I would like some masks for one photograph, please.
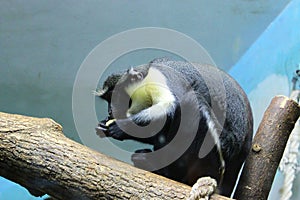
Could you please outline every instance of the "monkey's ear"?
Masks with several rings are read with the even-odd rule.
[[[144,77],[142,73],[137,71],[133,68],[131,66],[131,68],[128,72],[128,73],[130,76],[130,80],[133,82],[139,81],[143,79]]]

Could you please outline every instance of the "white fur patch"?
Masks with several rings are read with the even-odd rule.
[[[210,114],[206,111],[204,111],[205,118],[206,118],[208,123],[207,123],[209,131],[214,140],[215,143],[218,151],[219,157],[221,164],[221,174],[220,183],[222,182],[224,173],[225,173],[225,162],[222,151],[221,147],[220,138],[220,137],[217,131],[216,126],[212,119],[211,120]]]
[[[173,105],[175,98],[168,86],[165,76],[158,70],[154,68],[149,68],[147,76],[140,82],[131,85],[125,88],[126,92],[131,96],[132,102],[131,106],[127,112],[127,116],[130,116],[139,112],[147,108],[148,108],[150,113],[151,118],[156,118],[162,115],[165,115],[168,109],[173,107]]]

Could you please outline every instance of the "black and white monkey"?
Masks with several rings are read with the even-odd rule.
[[[132,160],[135,166],[148,170],[155,169],[154,172],[177,181],[192,185],[201,177],[209,176],[217,180],[219,193],[229,196],[233,189],[240,169],[250,149],[252,138],[252,112],[247,97],[236,81],[224,72],[213,66],[190,63],[182,61],[174,61],[167,58],[158,58],[147,64],[132,68],[127,71],[109,76],[103,84],[103,88],[97,91],[96,95],[107,101],[109,114],[107,118],[99,122],[96,130],[99,135],[110,137],[120,140],[130,139],[153,145],[153,150],[147,149],[137,150],[132,156]],[[158,157],[150,154],[164,149],[168,151],[161,151]],[[174,156],[170,163],[165,164],[164,161]]]

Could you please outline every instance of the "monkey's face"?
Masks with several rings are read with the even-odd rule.
[[[142,81],[144,77],[143,73],[131,68],[126,71],[125,73],[121,74],[122,73],[110,75],[104,82],[102,89],[98,90],[95,94],[101,98],[107,101],[108,105],[108,110],[109,118],[114,118],[118,119],[125,118],[127,110],[130,108],[132,102],[131,97],[134,91],[138,90],[137,85]]]

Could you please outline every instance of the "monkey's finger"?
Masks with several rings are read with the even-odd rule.
[[[98,124],[98,128],[99,127],[103,129],[108,129],[109,128],[107,124],[106,126],[107,121],[106,120],[102,120],[104,121],[100,121]]]

